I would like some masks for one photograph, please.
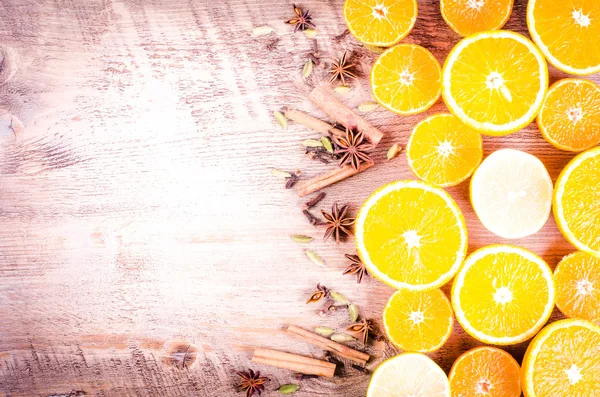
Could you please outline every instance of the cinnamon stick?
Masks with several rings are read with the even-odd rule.
[[[339,355],[342,357],[352,360],[364,366],[370,358],[368,354],[349,348],[349,347],[303,329],[292,325],[288,327],[287,332],[307,342]]]
[[[297,123],[305,126],[311,129],[324,135],[331,133],[339,136],[343,136],[344,132],[336,128],[330,124],[317,118],[296,109],[290,108],[285,108],[284,113],[285,117]]]
[[[374,162],[367,162],[365,163],[361,163],[359,169],[355,170],[351,165],[346,165],[343,167],[337,167],[330,171],[310,179],[298,182],[296,185],[297,194],[301,197],[310,194],[323,188],[352,176],[373,166]]]
[[[383,133],[358,114],[349,108],[333,95],[330,85],[319,85],[312,90],[308,96],[309,100],[336,122],[350,129],[355,128],[362,131],[364,135],[373,145],[377,145],[383,136]]]
[[[270,349],[260,348],[256,348],[251,362],[268,365],[280,368],[288,369],[308,375],[314,375],[328,377],[333,377],[336,369],[336,364],[303,356],[279,351]]]

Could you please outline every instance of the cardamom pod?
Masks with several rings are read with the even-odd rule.
[[[304,35],[305,33],[306,37],[313,38],[318,34],[318,30],[311,28],[307,28],[309,29],[304,30]]]
[[[281,112],[277,111],[276,110],[273,114],[278,124],[285,130],[286,130],[288,125],[288,121],[286,117]]]
[[[334,333],[334,329],[329,327],[320,326],[315,328],[315,332],[318,334],[326,337],[329,336]]]
[[[354,323],[358,320],[359,314],[358,307],[354,304],[350,304],[348,307],[350,320],[353,324]]]
[[[262,26],[254,28],[253,33],[254,36],[260,36],[269,34],[273,32],[273,28],[272,28],[269,26]]]
[[[281,394],[288,395],[286,394],[291,394],[299,390],[299,385],[295,384],[285,384],[287,385],[282,385],[278,390]]]
[[[315,264],[320,267],[324,267],[325,265],[325,263],[320,256],[315,253],[315,252],[311,250],[307,250],[305,253],[305,254],[309,260]]]
[[[303,244],[310,243],[313,239],[312,237],[304,235],[296,235],[298,234],[290,236],[292,237],[290,238],[295,242]]]
[[[308,60],[304,65],[302,72],[302,74],[305,79],[309,77],[312,73],[313,69],[313,64],[312,60]]]
[[[388,161],[394,158],[400,153],[402,149],[398,144],[395,144],[391,146],[387,152],[386,156]]]
[[[330,297],[336,302],[344,304],[349,304],[350,302],[344,295],[335,291],[331,291],[330,293]]]
[[[332,335],[331,335],[330,339],[335,342],[341,343],[353,341],[356,339],[350,335],[342,333],[337,333]]]
[[[282,178],[290,178],[292,175],[288,172],[282,170],[276,169],[271,169],[271,174],[274,176]]]
[[[330,153],[333,153],[334,151],[332,142],[330,138],[326,136],[323,136],[321,139],[322,144],[325,149]]]
[[[343,85],[341,85],[334,88],[335,93],[336,92],[343,95],[348,93],[351,89],[351,87]]]
[[[323,147],[323,143],[321,140],[311,139],[307,139],[302,142],[302,145],[306,147]]]
[[[366,113],[371,111],[379,107],[379,104],[376,102],[371,101],[367,101],[362,103],[358,106],[358,110],[363,113]]]

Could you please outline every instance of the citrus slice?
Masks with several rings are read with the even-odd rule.
[[[491,31],[474,34],[460,41],[451,51],[446,60],[443,71],[443,98],[450,111],[469,126],[485,134],[492,135],[505,135],[519,130],[534,120],[542,104],[548,85],[548,70],[543,56],[533,43],[520,34],[507,31]]]
[[[575,252],[563,258],[555,269],[554,275],[556,286],[556,302],[557,306],[564,315],[568,317],[586,319],[600,324],[600,258],[596,258],[583,252]]]
[[[426,48],[413,44],[400,44],[389,49],[379,56],[371,71],[371,85],[373,96],[381,105],[398,114],[407,115],[423,112],[432,106],[439,98],[441,94],[441,68],[439,62]]]
[[[418,353],[403,353],[387,360],[380,364],[374,372],[369,385],[366,396],[371,397],[421,396],[434,397],[450,397],[450,392],[448,379],[445,373],[435,362],[425,355]]]
[[[556,221],[559,228],[565,237],[569,241],[578,249],[600,258],[600,146],[580,154],[568,163],[559,176],[556,182],[553,207]]]
[[[540,230],[549,218],[552,201],[552,181],[543,163],[533,155],[513,149],[501,149],[488,156],[476,170],[471,180],[470,191],[471,202],[476,214],[484,226],[493,233],[504,238],[521,238],[535,233]]]
[[[440,7],[442,16],[451,29],[461,36],[467,36],[479,32],[501,29],[508,20],[512,11],[513,4],[513,0],[440,0]]]
[[[417,4],[416,0],[345,0],[343,8],[344,16],[348,29],[355,38],[364,44],[374,46],[385,47],[389,47],[397,43],[409,34],[415,23],[417,16]]]
[[[406,153],[409,166],[416,176],[435,185],[444,187],[456,185],[468,178],[480,163],[483,155],[481,135],[476,131],[464,125],[458,118],[450,114],[437,114],[427,118],[419,123],[414,129],[409,139],[406,149]]]
[[[430,352],[439,349],[448,339],[452,331],[453,319],[452,309],[449,300],[441,290],[437,289],[426,291],[413,291],[406,289],[401,289],[392,295],[384,308],[383,319],[385,330],[391,342],[402,350],[424,352]]]
[[[478,396],[501,397],[517,397],[521,396],[520,367],[516,360],[508,353],[503,350],[493,347],[485,346],[472,349],[459,356],[452,366],[449,376],[450,385],[452,397],[467,397]]]
[[[527,23],[530,34],[533,40],[553,66],[567,73],[578,75],[589,75],[600,71],[600,44],[597,39],[600,35],[600,2],[593,0],[575,0],[567,1],[545,0],[529,0],[527,8]]]
[[[600,395],[600,336],[600,327],[586,320],[574,319],[567,319],[552,323],[543,329],[531,342],[525,354],[522,365],[522,378],[524,397],[595,397]]]
[[[468,257],[455,278],[452,290],[452,304],[458,321],[467,332],[478,340],[491,344],[504,345],[514,344],[525,341],[537,333],[548,319],[553,309],[555,296],[554,282],[550,268],[540,257],[523,248],[506,245],[490,245],[477,250]]]
[[[557,81],[549,89],[537,119],[538,126],[544,138],[558,149],[578,152],[588,149],[600,143],[600,87],[593,82],[582,79],[568,78]]]
[[[424,290],[437,288],[449,281],[456,273],[466,255],[467,243],[467,231],[463,215],[455,202],[447,192],[424,182],[406,180],[391,183],[374,192],[361,207],[355,223],[355,233],[358,253],[368,270],[375,276],[392,287],[416,290]]]

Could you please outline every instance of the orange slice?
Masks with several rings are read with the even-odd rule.
[[[451,306],[449,300],[441,290],[437,289],[426,291],[412,291],[405,289],[401,289],[392,295],[384,309],[383,316],[384,327],[391,342],[402,350],[409,351],[430,352],[439,349],[448,339],[452,331],[453,317]]]
[[[522,365],[522,378],[523,390],[525,397],[596,397],[600,395],[600,327],[589,321],[576,319],[568,319],[555,322],[544,328],[531,342],[525,354]]]
[[[347,0],[344,2],[343,13],[348,29],[354,37],[364,44],[373,46],[384,47],[389,47],[397,43],[409,34],[415,23],[417,16],[417,4],[416,0]]]
[[[439,98],[441,94],[441,68],[439,62],[426,48],[413,44],[401,44],[387,50],[379,56],[371,71],[371,86],[374,98],[383,106],[392,111],[404,115],[408,115],[423,112],[432,106]]]
[[[531,37],[552,65],[567,73],[578,75],[589,75],[600,71],[600,14],[600,2],[593,0],[572,0],[568,1],[550,0],[529,0],[527,8],[527,23]]]
[[[593,82],[582,79],[568,78],[557,81],[549,89],[537,119],[538,126],[544,138],[558,149],[576,152],[586,150],[600,143],[600,87]]]
[[[554,274],[556,285],[556,304],[560,311],[568,317],[586,319],[600,324],[600,258],[596,258],[583,252],[575,252],[563,258],[556,268]]]
[[[509,18],[512,11],[513,4],[513,0],[440,0],[440,7],[442,16],[448,25],[457,33],[462,36],[468,36],[474,33],[498,29],[502,28]]]
[[[544,57],[534,44],[522,35],[507,31],[489,31],[472,35],[460,41],[452,50],[446,60],[443,71],[443,98],[450,111],[458,117],[462,122],[484,134],[493,135],[505,135],[519,130],[535,119],[545,96],[548,84],[548,72]]]
[[[437,114],[427,118],[419,123],[414,129],[409,139],[406,149],[406,153],[409,166],[416,176],[435,185],[443,187],[457,185],[469,177],[481,162],[483,154],[482,141],[481,135],[476,131],[466,126],[452,114]]]
[[[557,179],[553,200],[554,215],[559,228],[567,240],[571,242],[575,247],[596,257],[600,257],[600,146],[580,154],[568,163]]]
[[[449,376],[450,385],[452,397],[471,397],[476,396],[503,397],[517,397],[521,396],[520,367],[516,360],[508,353],[503,350],[493,347],[485,346],[472,349],[459,356],[452,366]]]

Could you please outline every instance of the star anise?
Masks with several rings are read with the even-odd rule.
[[[294,33],[298,31],[298,30],[303,31],[311,27],[315,27],[314,23],[312,22],[312,18],[309,13],[309,10],[303,11],[298,7],[293,3],[293,9],[296,16],[284,22],[295,26]]]
[[[337,202],[333,204],[331,213],[328,213],[323,210],[321,212],[326,221],[325,224],[327,227],[324,236],[325,242],[333,234],[338,245],[342,237],[352,235],[351,227],[354,223],[355,219],[350,217],[348,213],[348,205],[345,205],[339,208]]]
[[[358,171],[361,163],[372,161],[369,153],[374,147],[364,136],[362,131],[355,131],[347,127],[345,137],[340,137],[335,135],[331,137],[336,146],[334,153],[339,156],[339,167],[349,163],[354,170]]]
[[[259,397],[265,388],[265,384],[271,380],[268,377],[260,376],[260,371],[255,372],[251,369],[246,372],[237,372],[237,375],[241,377],[241,382],[237,385],[238,391],[245,391],[245,397],[251,397],[256,393]]]
[[[345,254],[345,257],[351,261],[350,265],[344,270],[343,275],[349,274],[352,275],[356,274],[357,278],[357,283],[361,283],[363,276],[370,276],[364,264],[358,255],[351,255]]]
[[[355,64],[348,64],[348,52],[346,51],[338,60],[334,60],[329,71],[331,75],[329,82],[330,84],[339,79],[342,83],[342,85],[346,85],[346,79],[356,79],[357,77],[354,73],[349,70],[355,66]]]
[[[320,285],[320,283],[318,283],[316,289],[317,287],[317,291],[313,293],[307,301],[306,304],[311,303],[317,302],[323,298],[328,298],[330,293],[330,289],[324,286]]]
[[[367,319],[363,319],[362,321],[349,326],[346,330],[351,333],[355,334],[359,337],[357,338],[362,340],[363,345],[366,345],[368,341],[369,333],[374,330],[373,324],[371,320]]]

